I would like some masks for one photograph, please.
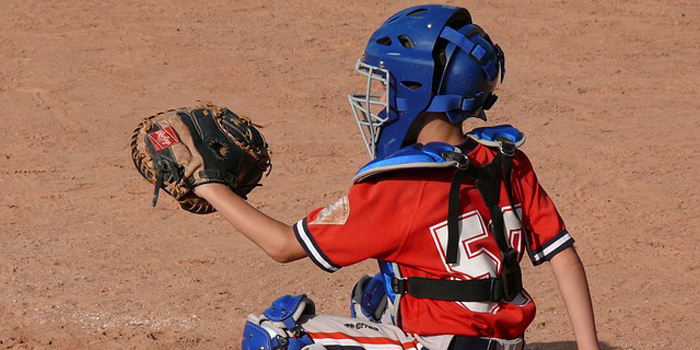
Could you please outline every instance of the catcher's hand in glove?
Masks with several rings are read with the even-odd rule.
[[[207,201],[194,195],[192,188],[206,183],[215,182],[227,185],[238,195],[245,199],[247,194],[257,186],[263,174],[271,169],[270,156],[267,143],[262,135],[248,118],[239,116],[228,109],[219,107],[207,102],[198,102],[195,107],[174,109],[147,118],[140,123],[134,131],[131,138],[131,154],[134,164],[143,177],[156,186],[152,205],[157,203],[159,191],[162,188],[177,200],[183,209],[202,214],[216,211]]]

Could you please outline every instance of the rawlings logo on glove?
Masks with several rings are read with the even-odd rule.
[[[175,144],[180,142],[177,135],[172,127],[167,127],[167,128],[148,133],[149,140],[153,145],[157,153]]]
[[[207,201],[194,195],[191,190],[196,186],[212,182],[222,183],[228,186],[237,194],[243,198],[257,186],[263,175],[271,169],[270,155],[267,144],[263,136],[248,118],[239,116],[228,109],[219,107],[209,102],[198,102],[195,107],[174,109],[144,119],[133,132],[130,143],[132,160],[140,174],[155,186],[153,203],[155,207],[161,188],[176,199],[184,210],[201,214],[211,213],[216,210]]]

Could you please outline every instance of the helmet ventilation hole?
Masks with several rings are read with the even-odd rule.
[[[382,45],[387,46],[391,46],[392,44],[392,42],[390,38],[388,37],[383,37],[381,38],[376,40],[376,43]]]
[[[407,14],[407,16],[414,16],[423,12],[427,11],[427,9],[421,8],[419,9],[417,9]]]
[[[402,81],[401,84],[402,85],[409,89],[414,91],[419,89],[423,86],[422,85],[420,82],[410,81]]]
[[[406,35],[399,35],[398,37],[399,41],[403,47],[411,49],[415,47],[415,45],[411,39]]]

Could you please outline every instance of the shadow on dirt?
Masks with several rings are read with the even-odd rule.
[[[565,341],[561,342],[541,343],[527,343],[525,349],[526,350],[577,350],[576,342],[572,341]],[[621,349],[618,347],[614,347],[604,342],[600,342],[600,346],[601,350],[612,350]]]

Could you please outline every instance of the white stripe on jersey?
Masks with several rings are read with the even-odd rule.
[[[323,345],[353,346],[357,347],[358,346],[368,350],[393,350],[397,349],[410,350],[417,350],[416,347],[404,348],[399,344],[375,344],[371,343],[369,344],[365,343],[352,339],[346,339],[324,338],[313,338],[314,342]]]
[[[539,262],[539,261],[544,259],[557,249],[569,241],[573,239],[571,235],[567,231],[567,233],[563,235],[555,241],[553,242],[540,252],[534,255],[534,259]]]
[[[304,245],[313,256],[314,260],[320,263],[322,266],[330,271],[337,271],[338,269],[328,262],[316,248],[313,242],[309,236],[308,232],[304,229],[303,220],[299,220],[296,224],[297,231],[302,240]]]

